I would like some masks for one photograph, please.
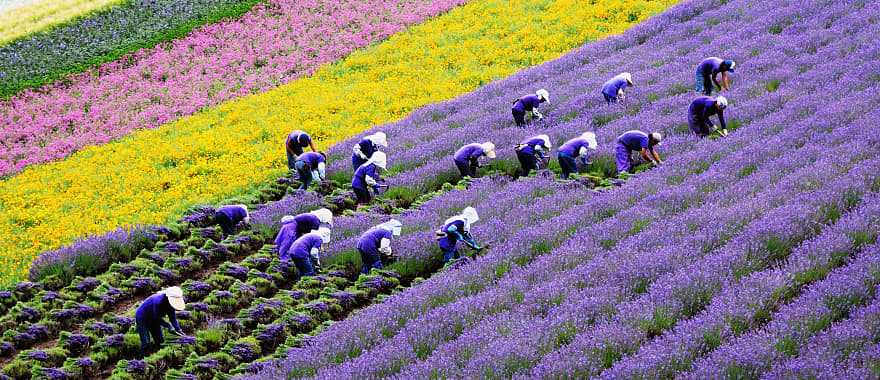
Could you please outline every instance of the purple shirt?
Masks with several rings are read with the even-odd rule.
[[[352,187],[359,189],[364,190],[368,189],[368,185],[366,181],[366,177],[369,176],[377,180],[379,179],[377,166],[373,163],[362,165],[356,170],[352,178]]]
[[[632,130],[624,133],[617,138],[617,142],[623,145],[630,151],[639,151],[644,148],[645,149],[650,149],[649,142],[649,136],[644,132],[637,130]]]
[[[716,102],[713,98],[706,96],[700,96],[691,103],[688,109],[688,118],[699,123],[705,123],[709,121],[709,117],[717,114],[722,129],[726,129],[726,123],[723,115],[723,111],[716,107]]]
[[[721,72],[721,66],[724,61],[720,58],[716,57],[710,57],[705,59],[699,64],[697,69],[699,73],[703,74],[705,76],[709,76],[714,75]]]
[[[602,89],[602,93],[610,97],[617,97],[618,91],[625,88],[629,87],[629,83],[620,75],[618,75],[604,83]]]
[[[220,207],[215,211],[226,215],[232,222],[236,224],[244,219],[247,215],[246,210],[240,206],[230,205]]]
[[[450,250],[455,249],[457,244],[458,240],[454,235],[448,235],[439,240],[439,244],[441,249],[446,251]],[[465,224],[463,220],[454,220],[446,224],[445,226],[440,230],[448,234],[450,227],[455,226],[458,234],[464,233],[464,228]]]
[[[288,135],[286,140],[286,144],[290,150],[292,152],[297,155],[303,154],[305,148],[309,146],[312,140],[309,135],[305,132],[299,130],[295,130]]]
[[[471,160],[476,160],[485,154],[482,147],[479,143],[472,143],[464,146],[459,149],[454,155],[454,161],[459,162],[468,162]]]
[[[316,234],[305,234],[294,242],[286,253],[281,253],[280,256],[282,260],[286,260],[292,258],[304,259],[310,257],[311,249],[321,247],[323,243],[321,237]]]
[[[293,220],[283,224],[274,242],[280,255],[285,255],[293,243],[297,239],[303,235],[319,228],[321,223],[317,216],[309,213],[303,213],[295,216]]]
[[[309,170],[317,170],[319,163],[325,162],[325,158],[320,154],[316,152],[306,152],[298,157],[297,160],[301,160],[305,162],[309,166]]]
[[[535,147],[540,146],[546,150],[548,149],[545,144],[544,140],[536,136],[537,137],[532,137],[525,140],[520,143],[521,147],[519,151],[527,154],[532,154],[532,155],[536,153]]]
[[[136,310],[136,320],[138,324],[144,324],[148,326],[154,326],[157,324],[167,327],[172,327],[176,330],[181,330],[176,317],[176,312],[169,303],[165,294],[154,294],[146,299]],[[170,323],[170,325],[162,319],[167,316]]]
[[[372,154],[379,150],[378,146],[370,140],[364,137],[358,144],[361,152],[368,158],[372,156]]]
[[[573,158],[577,158],[579,156],[581,148],[585,148],[589,149],[589,144],[587,140],[583,138],[579,137],[570,140],[565,143],[559,148],[559,152],[567,154]]]
[[[532,94],[524,96],[519,99],[514,103],[513,108],[519,111],[531,111],[535,108],[537,108],[542,101],[537,95]]]
[[[373,227],[361,235],[357,243],[357,249],[365,253],[372,255],[378,255],[379,253],[378,249],[383,238],[391,240],[392,238],[392,232],[386,229],[378,227]]]

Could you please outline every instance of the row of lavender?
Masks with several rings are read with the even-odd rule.
[[[654,31],[658,37],[648,45],[620,52],[613,56],[623,60],[634,56],[659,58],[650,53],[686,53],[682,47],[711,41],[726,47],[735,40],[740,45],[732,55],[742,62],[745,56],[754,55],[755,70],[735,87],[732,96],[738,118],[749,123],[749,128],[723,141],[703,141],[696,143],[683,138],[671,139],[669,153],[683,153],[669,160],[667,166],[646,175],[610,196],[599,197],[578,209],[595,219],[614,197],[621,198],[620,208],[627,208],[642,195],[655,193],[656,214],[627,220],[621,217],[621,210],[615,210],[619,230],[656,238],[609,252],[618,241],[604,238],[611,225],[595,225],[582,232],[585,239],[570,240],[569,255],[552,254],[558,273],[572,273],[570,261],[586,256],[584,245],[593,245],[597,255],[614,259],[604,265],[616,265],[620,255],[650,247],[652,252],[617,268],[622,279],[645,270],[617,297],[597,298],[597,310],[608,314],[585,320],[560,318],[559,327],[570,321],[574,325],[556,335],[557,345],[526,360],[512,360],[526,347],[538,346],[527,337],[546,337],[554,334],[528,334],[534,326],[529,320],[521,324],[520,334],[507,330],[503,336],[517,336],[523,340],[485,351],[469,350],[463,356],[477,372],[501,373],[494,366],[511,365],[509,374],[573,373],[596,374],[618,362],[623,355],[636,353],[641,345],[667,333],[672,327],[703,312],[725,284],[740,284],[750,290],[749,275],[762,276],[769,266],[786,262],[794,249],[820,232],[824,224],[835,222],[822,215],[832,205],[848,205],[837,210],[845,214],[874,184],[870,174],[876,170],[876,162],[858,165],[878,143],[871,133],[859,134],[858,129],[872,118],[860,118],[858,110],[873,109],[869,94],[875,89],[872,83],[853,84],[844,79],[865,69],[858,64],[877,58],[877,49],[868,43],[876,28],[876,18],[851,11],[866,6],[862,3],[835,5],[818,2],[810,4],[760,4],[740,0],[701,15],[694,11],[674,26],[662,24],[693,9],[718,7],[715,3],[702,8],[692,3],[672,10],[670,17],[652,21],[620,39],[634,41]],[[279,368],[266,369],[304,375],[320,369],[321,376],[386,376],[398,373],[434,373],[449,364],[420,367],[437,357],[437,339],[454,341],[465,330],[479,334],[487,329],[467,329],[493,310],[506,308],[500,300],[529,298],[514,285],[513,272],[537,283],[553,277],[542,271],[537,262],[519,269],[528,259],[503,271],[501,265],[554,238],[545,238],[578,226],[559,217],[533,230],[525,229],[469,268],[438,277],[328,330],[311,346],[298,350]],[[657,237],[667,238],[671,231],[657,227],[654,218],[722,195],[739,198],[771,194],[731,220],[718,213],[718,220],[729,220],[732,227],[702,230],[700,237],[713,243],[676,242],[658,249],[672,259],[647,268],[643,265],[656,255]],[[809,147],[815,140],[839,148],[788,180],[784,162],[740,162],[716,171],[713,163],[727,154],[749,156],[767,154],[787,148],[817,152],[825,148]],[[652,125],[672,133],[682,124],[673,107],[654,103],[605,126],[601,130],[633,125],[635,120],[650,120]],[[601,47],[615,46],[614,40],[587,49],[503,84],[544,85],[553,67],[602,55]],[[455,102],[423,110],[413,119],[425,121],[443,114],[443,109],[460,109],[474,97],[497,93],[499,99],[515,97],[496,88],[497,84]],[[426,133],[401,147],[416,153],[431,152],[436,148],[411,149],[446,144],[441,138],[433,139]],[[603,265],[589,260],[576,278],[589,278],[605,273]],[[741,176],[745,179],[736,190],[714,194],[717,186],[729,186],[714,181]],[[775,188],[765,188],[757,169],[765,169],[764,177],[786,182]],[[683,193],[666,189],[681,189],[695,175],[706,182]],[[839,166],[856,169],[839,184],[825,182],[840,175]],[[712,282],[690,281],[689,273],[712,279],[722,268],[728,271]],[[718,344],[724,343],[740,332],[720,331]],[[674,231],[685,231],[701,224],[694,222],[675,225]],[[505,291],[491,281],[502,276],[511,284]],[[799,74],[805,79],[795,88],[784,83]],[[479,119],[463,111],[446,118]],[[680,365],[674,372],[690,368],[689,361],[676,362],[674,357],[669,360]],[[841,101],[831,94],[851,91],[853,96]],[[610,312],[601,307],[603,302],[621,306]],[[675,81],[659,89],[676,93]],[[467,125],[458,124],[455,133],[466,135]],[[866,145],[868,150],[853,150],[854,141]],[[766,35],[777,24],[782,35]],[[847,165],[839,162],[844,155],[854,158]],[[783,159],[800,163],[801,157],[793,155]],[[710,349],[685,354],[695,356],[705,355]],[[681,96],[673,104],[686,104],[687,97]],[[784,129],[789,135],[768,139]],[[438,332],[426,332],[425,326],[437,326]],[[435,134],[438,128],[414,129]],[[475,356],[500,351],[497,357]],[[774,79],[783,86],[764,86]],[[807,283],[794,288],[794,298]],[[775,50],[762,53],[770,44],[776,44]],[[847,189],[853,193],[854,200],[846,200]],[[712,224],[710,218],[701,221],[714,227],[725,224]],[[605,290],[585,294],[616,294]],[[761,325],[744,324],[746,331]],[[820,167],[831,171],[813,175]],[[710,272],[693,271],[698,268],[712,268]],[[699,210],[711,216],[713,208]],[[640,60],[646,67],[657,62]],[[447,315],[461,316],[454,321],[448,320]],[[849,38],[834,39],[835,32]],[[700,216],[688,210],[691,220]],[[816,185],[825,192],[809,190]],[[575,288],[584,285],[572,279]],[[670,45],[670,50],[655,48]],[[683,63],[679,69],[689,72]],[[817,139],[831,131],[826,139]]]

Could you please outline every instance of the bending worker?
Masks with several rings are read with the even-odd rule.
[[[585,132],[578,137],[568,141],[561,146],[558,151],[558,158],[562,172],[561,179],[568,179],[571,173],[577,173],[578,169],[575,159],[579,158],[583,165],[587,165],[588,155],[589,150],[597,150],[597,142],[595,133],[591,132]]]
[[[295,163],[295,168],[302,185],[297,189],[306,189],[311,185],[312,181],[318,180],[323,181],[325,178],[326,156],[323,152],[308,152],[299,156]]]
[[[601,93],[608,104],[623,101],[625,97],[625,88],[634,86],[631,74],[627,72],[624,72],[612,78],[603,84]]]
[[[311,212],[301,214],[294,216],[284,216],[281,220],[281,227],[277,236],[274,242],[279,253],[287,251],[293,243],[303,235],[310,232],[315,231],[322,227],[332,228],[332,212],[328,209],[322,208]]]
[[[320,258],[319,254],[323,245],[329,242],[330,238],[330,229],[322,227],[315,231],[310,232],[302,236],[292,243],[290,247],[284,251],[279,251],[280,261],[292,261],[299,273],[299,278],[309,276],[314,276],[316,273],[316,268],[320,268]]]
[[[715,98],[705,96],[701,96],[692,101],[688,109],[688,121],[690,130],[701,138],[707,136],[713,132],[718,131],[721,136],[727,136],[728,133],[724,117],[723,112],[728,106],[728,102],[726,98],[722,96]],[[712,123],[710,116],[717,114],[721,130]]]
[[[545,102],[549,103],[549,95],[548,91],[544,89],[540,89],[534,94],[524,96],[514,101],[512,109],[512,114],[517,126],[522,127],[525,123],[525,115],[528,112],[532,118],[542,119],[543,116],[537,109],[540,104]]]
[[[394,218],[386,222],[378,225],[368,230],[361,235],[357,243],[357,247],[362,261],[361,273],[368,274],[372,268],[381,269],[383,266],[382,261],[382,257],[391,257],[393,253],[391,246],[391,240],[393,236],[400,236],[402,227],[402,223]]]
[[[479,158],[485,156],[491,159],[496,158],[495,145],[489,141],[484,143],[472,143],[464,146],[457,150],[453,157],[455,164],[459,171],[462,177],[476,177],[476,170],[479,166]]]
[[[363,164],[376,152],[380,150],[380,147],[388,147],[387,138],[385,132],[377,132],[363,138],[360,142],[353,147],[352,162],[353,170],[356,170]]]
[[[478,251],[483,249],[474,240],[470,233],[470,226],[479,220],[477,212],[473,207],[466,207],[461,214],[450,218],[445,221],[443,227],[436,232],[438,239],[439,246],[443,253],[443,264],[447,263],[453,259],[458,259],[460,256],[457,247],[459,241],[463,241],[465,244]]]
[[[515,147],[515,151],[522,168],[521,175],[528,176],[531,170],[538,170],[538,164],[548,157],[552,145],[548,135],[544,134],[528,138]]]
[[[615,150],[615,155],[618,175],[624,172],[630,172],[634,169],[631,153],[634,151],[638,151],[644,160],[656,166],[662,163],[661,159],[655,148],[662,142],[662,134],[655,132],[649,134],[638,130],[631,130],[624,133],[617,138],[617,144]]]
[[[150,296],[137,308],[135,316],[136,324],[136,328],[140,338],[140,353],[142,358],[151,344],[151,336],[153,342],[157,347],[163,344],[164,340],[162,329],[163,327],[169,330],[173,335],[184,336],[176,317],[176,311],[182,311],[186,308],[181,287],[171,287]],[[169,321],[164,321],[166,316]]]
[[[707,96],[712,94],[713,88],[713,83],[721,91],[728,90],[730,86],[728,73],[734,73],[735,62],[731,60],[726,60],[716,57],[710,57],[705,59],[697,66],[695,82],[695,88],[696,92]],[[719,73],[722,75],[720,83],[717,78]]]
[[[373,154],[368,161],[357,168],[352,178],[352,187],[355,193],[357,200],[357,204],[368,204],[373,198],[369,189],[372,188],[377,194],[381,186],[380,184],[381,178],[379,174],[381,170],[387,169],[387,159],[384,152],[378,151]]]
[[[220,226],[224,234],[229,235],[233,234],[235,231],[235,227],[241,222],[248,223],[250,219],[246,204],[236,204],[234,205],[226,205],[219,208],[215,211],[214,217],[215,223]]]
[[[306,147],[310,147],[313,152],[317,151],[314,143],[311,138],[306,132],[298,130],[294,130],[286,137],[285,146],[287,157],[288,168],[292,171],[295,170],[295,163],[298,157],[303,154]]]

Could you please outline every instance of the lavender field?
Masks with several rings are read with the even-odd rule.
[[[146,227],[90,238],[39,258],[28,281],[0,295],[0,378],[224,379],[229,378],[415,379],[512,378],[860,379],[880,377],[880,177],[879,78],[872,67],[880,57],[880,1],[795,1],[716,0],[684,2],[620,35],[587,45],[559,59],[525,71],[448,102],[425,107],[400,122],[375,128],[389,135],[387,191],[371,204],[352,212],[344,199],[351,174],[349,155],[360,136],[338,144],[328,151],[330,188],[299,192],[286,182],[266,184],[255,194],[231,200],[253,206],[251,225],[228,237],[206,222],[213,208],[196,209],[175,225]],[[271,243],[281,218],[329,204],[336,210],[332,238],[321,257],[329,269],[317,277],[293,281],[294,268],[278,259]],[[716,55],[737,61],[726,113],[730,136],[700,139],[688,131],[686,109],[693,97],[693,70],[700,59]],[[135,300],[172,284],[183,286],[188,305],[180,320],[188,336],[140,360],[131,319]],[[531,134],[548,133],[555,147],[585,131],[595,131],[600,143],[581,179],[557,180],[555,155],[550,170],[519,178],[513,146]],[[663,133],[662,165],[614,182],[614,140],[630,128]],[[489,249],[458,265],[443,267],[433,231],[468,205],[481,213],[471,233]],[[403,222],[403,233],[392,242],[398,259],[384,270],[360,276],[356,239],[365,230],[392,217]],[[464,143],[494,141],[499,155],[474,179],[461,180],[450,156]],[[510,116],[511,100],[540,88],[549,89],[553,103],[540,106],[545,118],[520,130]],[[624,102],[607,106],[598,90],[604,81],[622,71],[632,72],[635,84]],[[94,259],[95,273],[52,272],[59,268],[76,268],[83,256]]]

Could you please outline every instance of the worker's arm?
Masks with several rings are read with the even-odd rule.
[[[721,83],[717,80],[718,73],[714,73],[711,77],[713,82],[714,82],[715,86],[719,88],[719,89],[723,89],[723,87]],[[722,78],[725,78],[723,77],[727,74],[722,74]]]
[[[722,72],[722,90],[729,90],[730,86],[729,81],[729,77],[728,72],[724,71],[726,72]]]
[[[653,156],[656,163],[658,164],[662,164],[662,160],[659,155],[656,149],[652,148],[651,147],[650,151]]]
[[[465,232],[462,234],[462,238],[461,240],[465,242],[467,245],[476,250],[478,250],[482,249],[475,241],[469,232]]]
[[[312,139],[310,139],[309,144],[309,145],[313,152],[317,152],[318,151],[314,142]]]
[[[457,241],[460,240],[464,240],[463,236],[459,233],[456,226],[452,225],[444,231],[449,236],[453,238]]]
[[[723,111],[721,110],[719,110],[717,114],[718,116],[720,126],[723,131],[726,131],[727,127],[726,128],[726,123],[724,118]]]
[[[646,148],[642,148],[640,151],[640,154],[642,158],[646,161],[650,162],[654,162],[654,159],[648,154],[648,150]]]

